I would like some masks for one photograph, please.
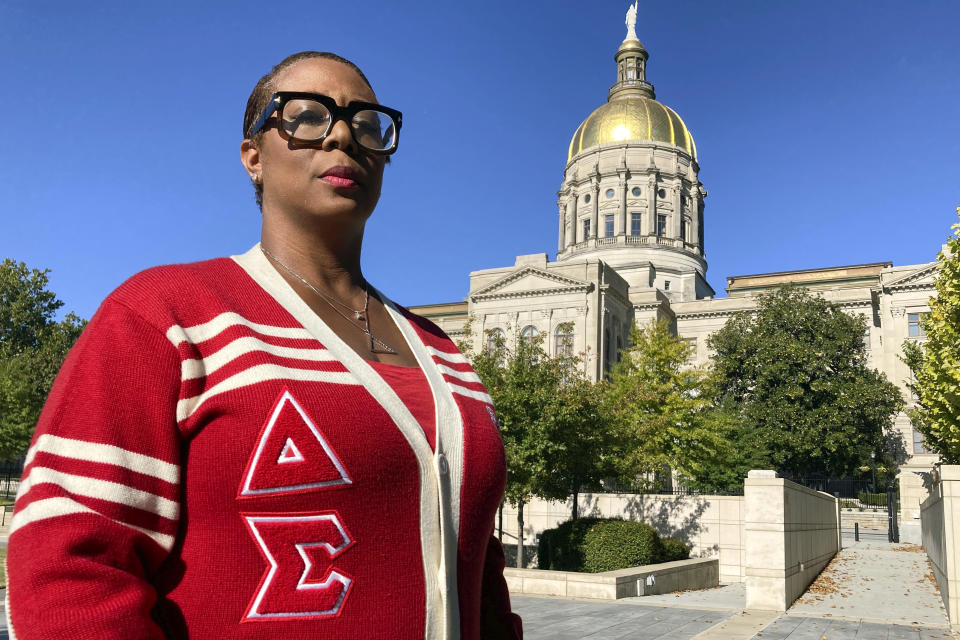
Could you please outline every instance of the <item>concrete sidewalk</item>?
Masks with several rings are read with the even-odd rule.
[[[883,640],[953,638],[946,615],[933,582],[925,553],[913,545],[887,543],[883,532],[865,532],[860,542],[844,538],[844,548],[803,597],[785,614],[758,611],[744,612],[745,588],[742,582],[700,591],[621,599],[615,602],[578,601],[512,596],[515,608],[524,619],[526,640],[581,638],[620,638],[722,640]],[[709,620],[716,620],[712,626],[703,628]]]

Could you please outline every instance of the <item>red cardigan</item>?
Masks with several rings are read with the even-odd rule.
[[[440,329],[387,301],[388,309],[427,377],[436,407],[436,446],[433,452],[419,425],[388,384],[313,313],[255,248],[240,257],[151,269],[131,278],[107,298],[66,360],[44,409],[27,459],[10,533],[8,555],[8,614],[12,637],[134,640],[160,638],[220,639],[520,638],[520,621],[511,611],[502,573],[502,548],[490,537],[505,478],[503,451],[490,398],[463,355]]]

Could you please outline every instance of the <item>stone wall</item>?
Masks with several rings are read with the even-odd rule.
[[[921,525],[923,546],[930,560],[940,593],[951,623],[954,628],[960,628],[960,465],[945,465],[940,467],[939,480],[935,483],[931,494],[921,506]]]
[[[743,535],[744,500],[743,496],[684,496],[629,494],[581,494],[579,498],[579,516],[584,517],[618,517],[647,523],[656,528],[662,537],[677,538],[692,546],[691,557],[719,559],[719,581],[724,582],[742,582],[745,576]],[[564,502],[551,502],[535,500],[524,507],[524,544],[535,546],[541,532],[553,528],[571,518],[572,498]],[[505,545],[515,545],[517,537],[517,511],[506,504],[503,513],[503,541]]]
[[[745,521],[744,530],[747,609],[786,611],[841,548],[839,501],[834,497],[776,477],[774,471],[750,471],[745,484]]]
[[[678,591],[706,589],[718,586],[718,571],[717,560],[697,558],[622,569],[598,573],[591,573],[505,568],[504,576],[511,593],[536,596],[548,596],[613,600],[621,598],[669,593]]]

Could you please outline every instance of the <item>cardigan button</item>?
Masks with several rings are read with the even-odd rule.
[[[437,457],[438,459],[438,468],[441,475],[447,475],[448,471],[448,464],[446,458],[444,454],[440,453]]]

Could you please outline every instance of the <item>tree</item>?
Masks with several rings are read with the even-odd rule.
[[[947,249],[938,255],[938,273],[935,279],[936,296],[929,301],[930,313],[921,318],[921,326],[926,335],[925,343],[907,340],[903,345],[904,359],[911,369],[916,380],[909,385],[917,399],[917,406],[908,412],[914,427],[922,433],[927,447],[941,456],[943,464],[960,464],[960,223],[952,226],[953,234],[948,240]]]
[[[59,322],[54,315],[64,304],[48,289],[48,270],[29,269],[24,263],[6,259],[0,265],[0,459],[13,460],[26,451],[42,407],[65,356],[83,329],[85,322],[70,312]]]
[[[576,358],[561,354],[552,358],[544,352],[542,335],[526,338],[517,336],[512,349],[494,333],[494,340],[488,342],[489,348],[471,354],[472,364],[493,399],[505,448],[507,468],[506,500],[518,510],[518,531],[523,532],[523,506],[535,497],[551,500],[565,499],[574,491],[573,517],[576,518],[577,492],[581,483],[596,482],[604,472],[607,430],[600,411],[599,395],[592,384],[580,374]],[[523,539],[518,535],[517,567],[522,567]]]
[[[666,322],[652,321],[641,330],[636,325],[631,329],[630,344],[622,359],[613,366],[605,390],[606,410],[617,425],[617,456],[620,475],[634,482],[638,476],[661,472],[667,466],[686,478],[695,478],[725,458],[729,448],[723,438],[723,433],[717,430],[710,400],[703,392],[708,372],[688,364],[691,347],[685,340],[673,334]]]
[[[841,476],[853,473],[860,465],[869,464],[871,452],[890,466],[895,465],[884,439],[891,433],[894,416],[904,405],[899,390],[881,373],[867,366],[864,317],[845,314],[839,306],[792,285],[758,296],[756,313],[737,312],[708,342],[713,351],[713,393],[716,406],[733,416],[739,431],[734,442],[743,455],[740,462],[767,462],[767,466],[794,477],[818,475]]]

